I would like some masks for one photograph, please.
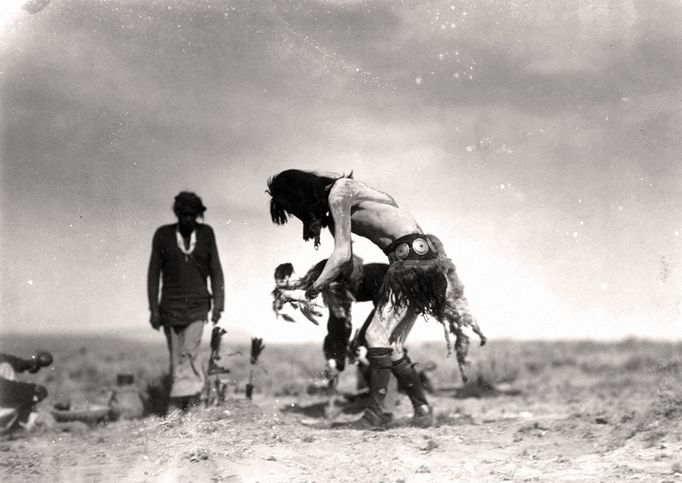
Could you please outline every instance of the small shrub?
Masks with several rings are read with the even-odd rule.
[[[625,361],[622,366],[622,370],[629,372],[643,372],[647,371],[651,372],[656,371],[660,369],[661,365],[658,361],[648,356],[632,356]]]
[[[660,392],[657,399],[653,405],[652,410],[652,415],[658,419],[665,419],[669,420],[681,418],[682,416],[682,389],[664,389]]]
[[[508,357],[503,357],[499,359],[492,358],[486,361],[481,361],[476,364],[470,376],[470,380],[480,380],[492,385],[504,383],[510,384],[514,382],[518,379],[520,372],[520,367],[518,363],[514,362]]]

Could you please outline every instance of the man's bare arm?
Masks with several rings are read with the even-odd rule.
[[[349,184],[350,180],[338,180],[329,194],[330,213],[334,221],[334,238],[335,244],[334,249],[327,261],[322,272],[315,282],[311,285],[311,292],[315,293],[320,291],[337,278],[342,270],[344,264],[351,260],[352,255],[351,224],[351,216],[352,194]]]

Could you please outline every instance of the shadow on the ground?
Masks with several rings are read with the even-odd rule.
[[[280,409],[281,412],[286,413],[301,414],[313,418],[323,418],[327,417],[330,406],[330,400],[328,399],[322,401],[318,401],[305,405],[294,403],[283,406]],[[363,411],[366,405],[366,398],[362,397],[353,397],[349,399],[340,395],[333,402],[334,413],[353,414],[357,414]]]
[[[434,395],[446,397],[453,397],[457,399],[476,398],[491,398],[503,396],[517,396],[523,394],[520,389],[511,387],[507,384],[502,384],[496,385],[489,382],[483,377],[480,376],[475,379],[469,381],[463,385],[459,386],[445,387],[436,388]]]

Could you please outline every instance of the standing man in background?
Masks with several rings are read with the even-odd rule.
[[[199,402],[206,381],[198,356],[203,328],[212,309],[212,322],[217,324],[224,308],[224,280],[214,233],[209,225],[197,222],[197,218],[202,218],[206,209],[200,197],[192,192],[182,191],[176,197],[172,208],[179,222],[162,226],[155,231],[148,271],[148,293],[151,326],[156,330],[163,326],[170,354],[170,370],[172,381],[170,403],[184,409]],[[208,290],[207,278],[210,278],[211,291]]]

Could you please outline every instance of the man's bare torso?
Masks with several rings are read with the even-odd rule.
[[[382,249],[386,247],[399,237],[413,233],[422,233],[421,228],[411,214],[400,208],[393,198],[389,195],[352,178],[340,178],[332,187],[329,196],[329,202],[335,223],[350,214],[350,229],[352,233],[368,239]]]

